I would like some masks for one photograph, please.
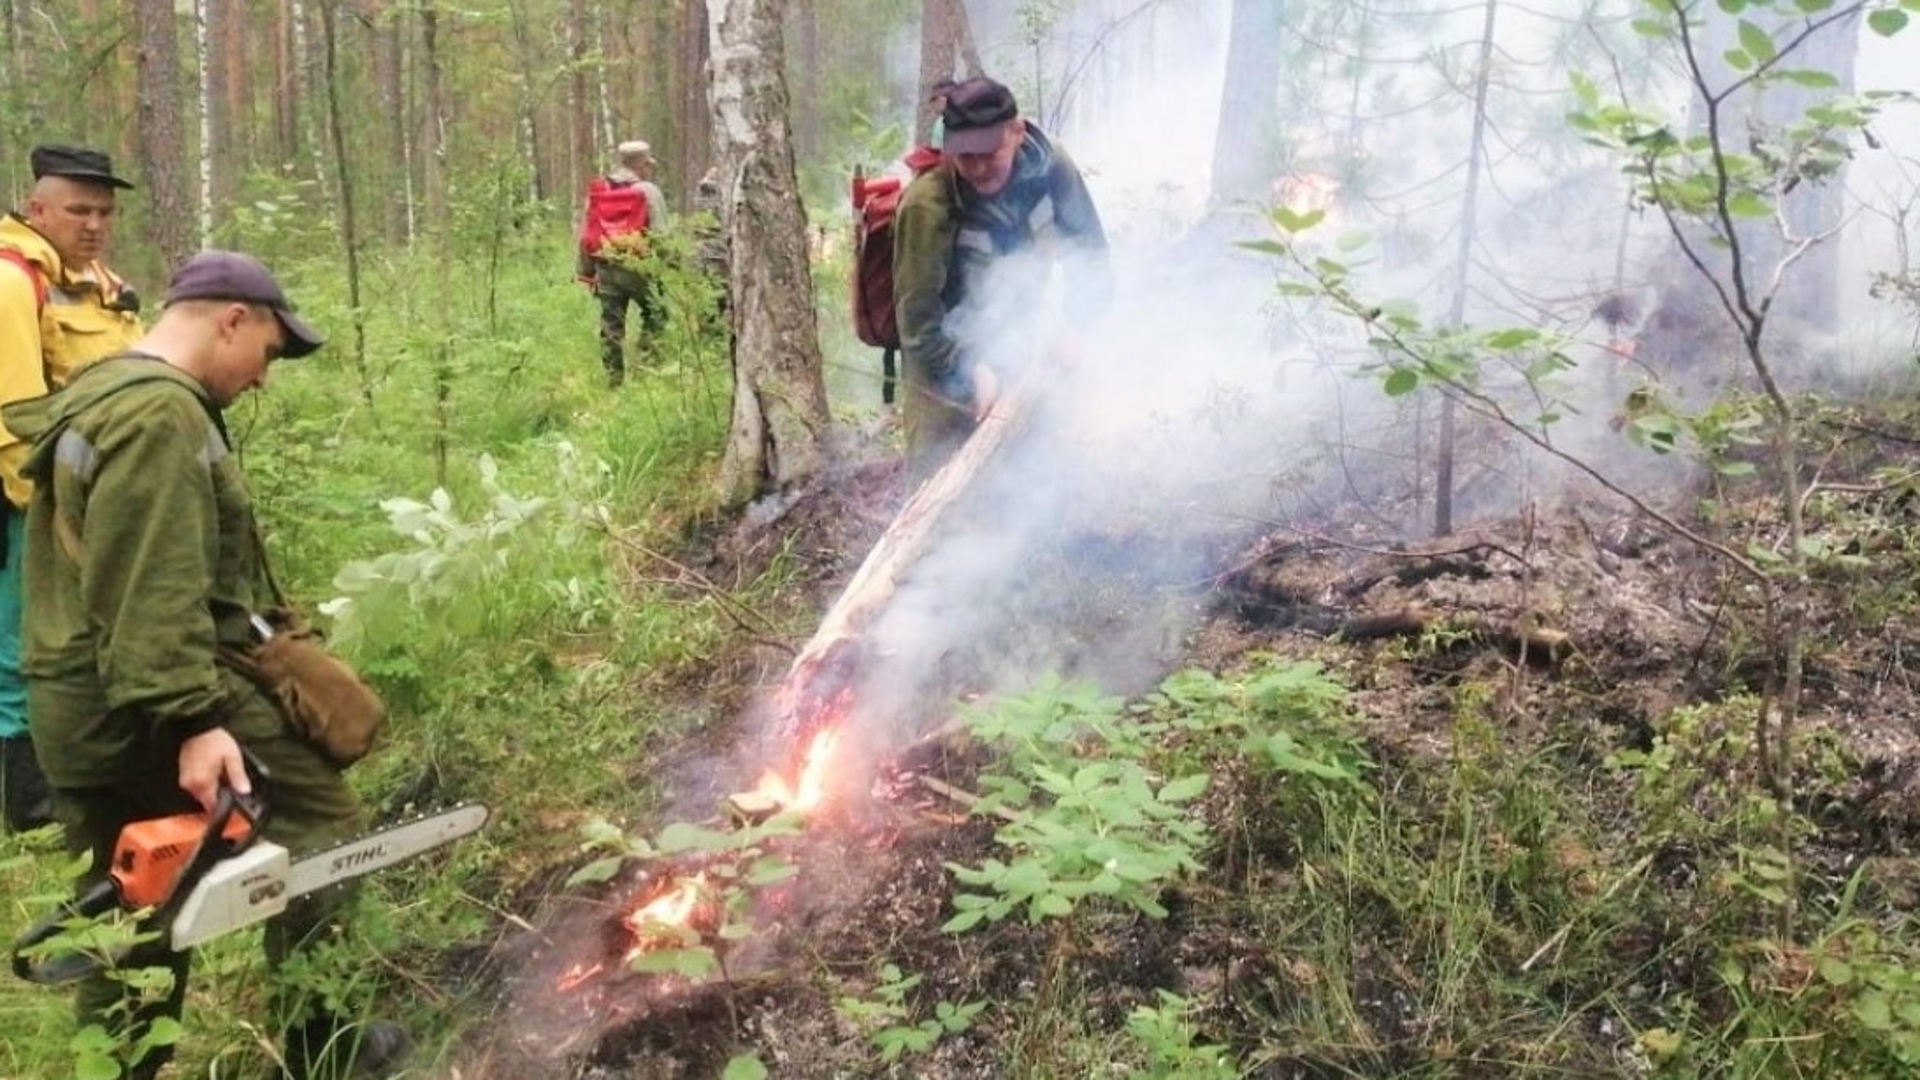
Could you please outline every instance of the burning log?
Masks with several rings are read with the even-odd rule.
[[[751,791],[734,793],[725,800],[729,819],[743,834],[786,812],[815,813],[848,778],[839,762],[845,719],[864,664],[866,632],[936,534],[948,508],[1031,414],[1031,396],[1013,392],[1001,398],[954,457],[917,489],[880,538],[799,654],[773,698],[776,732],[794,748],[786,766],[771,768]],[[716,936],[724,918],[721,894],[743,879],[718,861],[744,853],[711,853],[702,864],[675,866],[653,882],[620,920],[625,966],[633,970],[651,954],[697,945]],[[968,796],[956,788],[929,786],[960,802]],[[573,984],[594,977],[600,968],[568,974]]]
[[[864,658],[864,632],[899,588],[907,572],[937,534],[946,511],[1013,434],[1024,427],[1031,414],[1034,397],[1015,388],[997,401],[970,437],[946,464],[921,484],[882,535],[823,619],[816,632],[795,658],[774,701],[779,712],[777,729],[796,741],[818,725],[822,718],[842,711]]]

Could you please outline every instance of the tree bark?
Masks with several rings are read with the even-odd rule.
[[[714,162],[708,105],[710,94],[708,67],[708,21],[705,4],[690,4],[682,6],[679,30],[681,47],[677,50],[677,68],[684,91],[677,96],[679,107],[673,118],[680,135],[679,142],[683,197],[690,199],[696,182]]]
[[[215,69],[210,8],[213,0],[194,0],[192,10],[196,59],[198,108],[200,135],[197,159],[197,247],[204,249],[212,244],[214,201],[214,134],[219,95],[215,91]]]
[[[354,171],[350,168],[345,123],[340,93],[341,78],[338,68],[338,34],[334,6],[340,0],[316,0],[320,5],[321,52],[328,134],[338,185],[341,234],[348,292],[348,305],[353,321],[352,363],[359,377],[362,400],[371,404],[373,396],[367,361],[364,306],[362,302],[362,277],[359,256],[361,238],[355,204]]]
[[[734,341],[732,422],[720,482],[724,501],[735,505],[811,478],[823,467],[829,423],[802,208],[789,126],[779,3],[775,0],[707,0],[713,70],[712,104],[724,219],[732,251],[751,257],[736,258],[730,286],[730,311]]]
[[[590,18],[585,0],[569,0],[566,29],[569,68],[567,115],[571,118],[570,139],[570,190],[584,190],[588,176],[593,175],[599,157],[594,123],[595,107],[590,96],[586,62],[591,37]]]
[[[982,73],[982,63],[975,46],[968,12],[963,0],[924,0],[922,8],[920,69],[913,134],[915,145],[924,145],[931,139],[931,131],[936,115],[928,100],[933,87],[943,80]]]
[[[538,80],[541,67],[529,25],[530,19],[525,0],[512,0],[510,7],[516,57],[520,66],[519,108],[525,148],[531,163],[531,198],[542,200],[555,191],[548,156],[544,151],[545,141],[541,115],[538,106]]]
[[[1212,169],[1211,202],[1219,206],[1268,199],[1277,156],[1274,143],[1279,131],[1279,86],[1283,53],[1281,43],[1288,11],[1282,0],[1234,0],[1224,80]]]
[[[133,4],[132,13],[135,29],[138,90],[135,132],[148,207],[148,237],[166,266],[172,267],[195,250],[192,207],[186,183],[181,80],[176,19],[173,4]]]

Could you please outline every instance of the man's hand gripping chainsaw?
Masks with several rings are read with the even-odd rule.
[[[117,908],[128,912],[152,908],[147,924],[165,934],[171,949],[182,950],[277,915],[296,897],[402,862],[480,830],[490,814],[485,805],[467,804],[379,830],[294,861],[283,847],[260,838],[269,811],[264,800],[223,788],[212,811],[137,821],[125,826],[117,839],[108,877],[37,923],[15,942],[11,959],[15,974],[33,983],[54,984],[73,981],[114,965],[124,957],[62,948],[57,939],[74,925]],[[250,761],[257,779],[267,779],[257,762]]]

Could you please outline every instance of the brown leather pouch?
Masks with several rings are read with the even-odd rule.
[[[295,730],[343,768],[369,753],[387,716],[383,702],[349,665],[329,653],[318,633],[307,626],[297,613],[278,607],[256,618],[256,626],[269,636],[246,649],[223,647],[220,659],[262,689],[276,702]]]

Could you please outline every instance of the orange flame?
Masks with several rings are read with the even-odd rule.
[[[796,781],[791,785],[775,771],[766,772],[756,786],[756,793],[776,801],[785,809],[810,810],[821,804],[828,794],[827,784],[831,774],[831,766],[838,743],[838,731],[830,728],[817,733],[809,745]]]
[[[640,954],[662,946],[672,944],[671,935],[663,932],[662,927],[690,928],[702,909],[707,886],[706,874],[702,873],[673,883],[661,893],[626,916],[624,922],[634,936],[634,943],[626,955],[629,961]]]

